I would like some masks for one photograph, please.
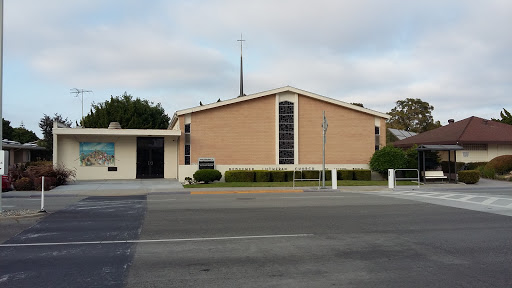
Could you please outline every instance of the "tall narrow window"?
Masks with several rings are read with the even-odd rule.
[[[279,103],[279,164],[294,164],[294,103],[288,101],[284,101]]]
[[[185,159],[185,165],[190,165],[190,157],[191,153],[190,140],[190,124],[185,124],[185,151],[184,155]]]
[[[376,126],[375,127],[375,151],[378,151],[380,148],[380,127]]]

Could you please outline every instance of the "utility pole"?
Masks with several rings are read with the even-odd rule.
[[[323,169],[322,176],[322,188],[325,189],[325,153],[326,135],[328,124],[327,119],[325,115],[325,111],[323,111],[323,120],[322,124],[323,134],[323,154],[322,171]]]
[[[4,0],[0,0],[0,118],[2,118],[2,106],[3,76],[3,4]],[[0,176],[0,177],[3,176],[4,172],[5,172],[3,168],[4,167],[5,167],[6,163],[4,163],[5,159],[2,144],[3,137],[2,132],[3,127],[2,126],[3,122],[4,121],[0,122],[0,149],[1,153],[0,154],[1,158],[0,160],[4,166],[3,165],[2,170],[2,172]],[[0,190],[0,212],[2,212],[2,193]]]
[[[90,93],[93,91],[91,90],[86,90],[82,89],[72,88],[70,92],[71,93],[75,94],[75,97],[79,97],[77,96],[81,95],[82,113],[82,115],[81,126],[84,127],[84,123],[83,108],[83,93]]]

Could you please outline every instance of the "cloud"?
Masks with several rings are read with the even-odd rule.
[[[370,108],[383,112],[389,111],[398,99],[419,98],[433,105],[435,119],[444,122],[449,118],[461,119],[473,115],[486,118],[499,117],[499,111],[508,104],[512,88],[512,59],[509,55],[512,47],[512,35],[508,30],[512,23],[512,2],[504,0],[480,1],[437,0],[431,1],[366,0],[358,1],[272,1],[268,0],[245,2],[232,0],[150,1],[56,1],[19,0],[6,2],[5,47],[7,70],[26,71],[17,74],[18,86],[33,83],[53,86],[43,91],[55,91],[56,87],[62,87],[63,94],[53,95],[60,111],[69,111],[68,90],[73,87],[95,90],[94,101],[100,102],[125,92],[162,104],[170,115],[176,110],[237,96],[240,46],[236,40],[244,33],[244,76],[246,93],[254,93],[288,85],[348,102],[359,102]],[[8,83],[16,90],[15,83]]]

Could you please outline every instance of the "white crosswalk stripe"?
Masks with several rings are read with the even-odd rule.
[[[400,191],[375,191],[361,192],[361,193],[405,199],[429,203],[439,205],[448,206],[472,210],[499,214],[503,215],[512,216],[512,197],[491,195],[489,194],[476,194],[458,193],[449,191],[443,192],[420,191],[406,190]]]

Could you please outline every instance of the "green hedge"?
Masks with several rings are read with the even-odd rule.
[[[363,169],[359,169],[361,170],[353,170],[354,174],[354,180],[365,181],[371,181],[371,170]]]
[[[287,180],[287,171],[271,171],[271,181],[274,182],[286,182]]]
[[[354,170],[338,170],[337,172],[337,176],[338,180],[353,180],[354,178]]]
[[[302,179],[311,179],[316,180],[320,179],[320,175],[321,175],[320,171],[316,170],[306,170],[302,171]]]
[[[271,172],[266,170],[256,170],[254,171],[255,175],[255,182],[271,182]]]
[[[220,180],[222,178],[222,174],[217,170],[213,169],[200,169],[202,170],[197,170],[193,175],[194,180],[198,181],[196,182],[201,182],[208,183]]]
[[[325,170],[325,180],[327,181],[331,181],[332,179],[332,174],[331,170]]]
[[[468,184],[474,184],[478,182],[480,178],[480,172],[476,170],[467,170],[463,171],[459,171],[458,174],[458,181]]]
[[[301,179],[302,177],[302,171],[286,171],[286,181],[288,182],[292,182],[294,178],[293,179],[294,172],[295,174],[295,178],[297,179]]]
[[[225,181],[228,182],[254,182],[255,178],[255,173],[256,172],[252,171],[232,170],[234,171],[226,171],[225,174]]]

